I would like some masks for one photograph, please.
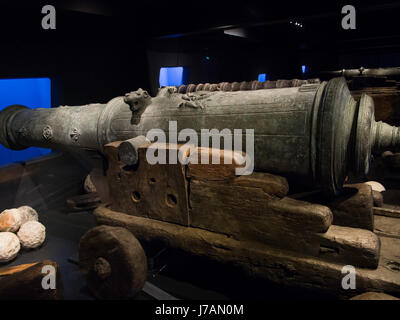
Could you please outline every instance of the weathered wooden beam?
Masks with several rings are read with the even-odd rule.
[[[59,267],[57,263],[49,260],[45,260],[21,271],[1,278],[0,281],[0,299],[37,300],[55,300],[62,299],[63,295],[63,286]],[[43,267],[50,266],[55,267],[55,289],[43,289],[42,282],[46,275],[43,271]]]
[[[29,264],[23,264],[15,266],[9,267],[0,268],[0,277],[3,276],[10,275],[24,270],[33,266],[34,265],[38,264],[36,263],[31,263]]]
[[[121,142],[114,142],[105,146],[105,152],[109,160],[109,166],[107,172],[107,178],[110,188],[110,194],[112,201],[112,208],[132,215],[143,216],[164,221],[176,223],[183,225],[189,225],[188,202],[188,183],[185,176],[185,166],[179,162],[174,164],[149,164],[146,157],[147,151],[152,152],[161,152],[165,151],[167,163],[169,159],[169,151],[174,152],[178,151],[179,145],[166,144],[150,145],[146,144],[138,149],[139,160],[137,166],[127,166],[120,162],[118,158],[118,147]]]
[[[374,232],[380,236],[383,236],[392,238],[396,238],[400,239],[400,221],[396,218],[385,216],[377,215],[375,218],[375,228]]]
[[[202,179],[210,181],[219,181],[232,179],[236,177],[236,169],[243,167],[242,159],[244,160],[243,154],[238,152],[229,150],[229,151],[212,148],[198,147],[194,151],[190,156],[190,161],[188,164],[187,176],[191,178]]]
[[[333,213],[333,224],[350,227],[366,229],[372,231],[374,228],[373,211],[374,201],[371,187],[363,183],[358,184],[344,185],[343,194],[327,204],[331,209]]]
[[[357,267],[376,268],[379,263],[381,244],[378,236],[374,233],[368,230],[332,225],[325,234],[320,234],[319,241],[319,246],[320,250],[317,256],[323,259],[338,262],[343,262]]]
[[[236,186],[249,187],[260,188],[266,193],[270,195],[276,196],[280,198],[284,197],[288,194],[289,186],[286,178],[279,176],[261,172],[254,172],[250,175],[245,175],[237,177],[230,181],[231,185]]]
[[[319,258],[277,248],[253,241],[239,241],[229,236],[208,231],[197,228],[185,227],[174,224],[118,213],[102,206],[93,211],[98,223],[102,224],[125,227],[141,240],[146,241],[160,241],[171,247],[177,248],[218,261],[231,263],[241,267],[253,276],[264,278],[277,283],[285,285],[312,288],[333,294],[342,298],[349,298],[359,293],[363,293],[367,291],[382,291],[395,295],[400,295],[400,273],[391,268],[389,262],[395,260],[400,253],[400,239],[390,239],[390,243],[383,237],[382,242],[381,258],[377,269],[356,268],[356,290],[344,290],[340,284],[343,278],[342,269],[348,261],[333,263]],[[355,237],[359,236],[356,228],[355,233]],[[362,244],[362,238],[358,244]]]
[[[387,205],[382,206],[384,207],[374,207],[373,210],[374,215],[390,217],[395,218],[400,218],[400,211],[398,208],[389,206]]]
[[[191,202],[190,219],[190,226],[229,235],[239,240],[260,242],[306,254],[336,261],[345,261],[359,266],[375,268],[378,264],[380,247],[377,236],[370,231],[361,229],[332,226],[332,214],[328,207],[288,198],[275,199],[261,189],[252,187],[238,187],[233,185],[192,180],[190,198]]]
[[[187,178],[203,181],[212,182],[226,182],[233,186],[237,186],[261,188],[266,193],[280,197],[286,196],[289,190],[289,186],[286,178],[279,176],[261,172],[254,172],[249,175],[237,175],[236,169],[243,168],[244,164],[240,161],[244,159],[245,154],[234,151],[228,151],[210,148],[198,147],[194,153],[190,156],[190,159],[195,159],[197,163],[188,162],[186,173]],[[219,158],[219,164],[213,163],[213,157]],[[208,164],[202,163],[203,157],[210,163]]]
[[[331,210],[333,214],[333,224],[343,226],[373,230],[374,224],[373,210],[374,200],[372,190],[370,186],[365,184],[350,184],[344,186],[343,191],[341,196],[336,197],[332,200],[326,199],[322,196],[320,190],[314,190],[310,192],[306,192],[290,195],[291,198],[320,204],[328,206]]]
[[[202,229],[230,236],[238,240],[258,242],[314,256],[320,256],[327,260],[354,262],[357,266],[376,267],[379,254],[379,243],[373,233],[353,230],[330,228],[333,218],[331,210],[326,206],[283,197],[288,193],[289,186],[285,178],[265,173],[256,173],[246,176],[236,176],[235,171],[240,165],[236,158],[243,156],[232,152],[225,153],[215,149],[199,148],[191,155],[199,162],[195,164],[188,163],[186,171],[184,164],[150,165],[147,160],[147,153],[164,152],[167,158],[171,153],[177,154],[181,146],[170,144],[146,144],[138,148],[139,164],[133,168],[127,167],[119,161],[118,154],[119,141],[104,146],[110,162],[107,174],[113,195],[113,203],[111,209],[129,214]],[[368,208],[372,210],[372,203],[369,208],[366,199],[372,201],[371,187],[363,185],[348,188],[350,195],[337,199],[333,206],[338,212],[337,219],[343,217],[344,225],[351,225],[351,219],[357,221],[353,224],[358,227],[364,219]],[[200,160],[203,153],[211,163],[213,156],[219,156],[220,164],[205,164]],[[361,219],[353,210],[361,210]],[[190,156],[188,148],[182,157]],[[360,237],[353,239],[349,233]],[[227,156],[229,161],[225,162]]]
[[[254,240],[306,253],[315,253],[319,250],[315,234],[326,232],[331,224],[332,220],[332,214],[328,207],[295,200],[288,198],[279,199],[266,193],[261,187],[239,186],[227,183],[204,181],[192,179],[190,183],[190,226],[228,235],[240,240]]]

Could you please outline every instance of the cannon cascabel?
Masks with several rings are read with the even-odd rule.
[[[32,146],[74,151],[82,149],[102,152],[104,145],[111,142],[130,139],[141,135],[145,136],[152,129],[162,129],[168,135],[170,121],[177,121],[177,132],[188,127],[198,133],[203,129],[231,129],[242,129],[241,138],[245,146],[246,129],[254,129],[254,168],[258,171],[264,171],[299,178],[322,188],[326,195],[335,195],[339,193],[347,175],[350,171],[361,176],[368,171],[371,152],[395,149],[400,143],[399,128],[375,121],[373,99],[364,94],[358,102],[352,98],[344,78],[334,78],[327,82],[316,84],[308,84],[298,87],[227,92],[219,91],[210,92],[200,91],[187,94],[178,93],[176,87],[162,87],[154,99],[145,91],[140,89],[121,97],[117,97],[105,104],[93,104],[82,106],[31,110],[23,106],[11,106],[0,112],[0,142],[6,147],[17,150]]]

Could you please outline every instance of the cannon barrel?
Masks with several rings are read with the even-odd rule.
[[[189,128],[199,133],[202,129],[232,130],[242,129],[240,138],[246,143],[246,129],[254,129],[254,169],[298,178],[316,186],[320,186],[327,195],[334,195],[339,193],[349,172],[360,175],[368,172],[371,153],[394,149],[400,145],[400,137],[399,128],[375,121],[373,99],[363,93],[359,101],[355,101],[351,96],[344,78],[335,78],[327,82],[303,85],[298,87],[227,92],[223,91],[199,91],[183,94],[173,87],[161,88],[156,97],[150,97],[148,93],[140,89],[120,97],[115,98],[106,104],[93,104],[75,107],[63,107],[31,110],[22,106],[11,106],[0,112],[0,142],[6,147],[17,150],[32,146],[44,147],[65,150],[94,150],[102,152],[105,144],[115,141],[127,140],[142,135],[146,136],[151,129],[160,129],[168,134],[170,121],[176,121],[178,131]]]
[[[361,67],[358,69],[345,69],[333,71],[326,71],[322,72],[322,74],[339,77],[337,76],[342,76],[346,78],[357,77],[361,76],[372,77],[399,77],[400,75],[400,67],[384,68],[373,68],[369,69],[367,68]]]

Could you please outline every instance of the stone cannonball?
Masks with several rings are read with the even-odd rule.
[[[22,207],[4,210],[0,215],[0,232],[17,232],[21,225],[29,221],[38,221],[38,215],[36,211],[32,208],[28,206],[22,206]]]
[[[14,233],[8,232],[0,232],[0,263],[2,263],[10,261],[14,259],[17,255],[20,250],[20,242],[18,238]]]
[[[20,213],[18,209],[8,209],[3,211],[0,215],[0,232],[16,232],[20,227],[23,221]]]
[[[36,210],[29,206],[22,206],[18,208],[22,218],[22,224],[29,221],[38,221],[38,214]]]
[[[17,234],[23,248],[28,249],[33,249],[38,247],[44,243],[45,237],[45,229],[44,225],[39,222],[35,221],[28,221],[22,225],[20,229]]]

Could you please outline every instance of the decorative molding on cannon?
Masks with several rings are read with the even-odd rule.
[[[241,82],[223,82],[216,84],[204,83],[196,84],[180,85],[177,89],[178,93],[187,93],[203,91],[222,91],[226,92],[233,91],[243,91],[254,90],[267,89],[278,88],[299,87],[305,84],[319,84],[321,81],[317,77],[316,78],[304,80],[300,79],[294,79],[288,80],[282,79],[274,81],[267,80],[262,82],[256,80],[248,82],[245,81]]]

